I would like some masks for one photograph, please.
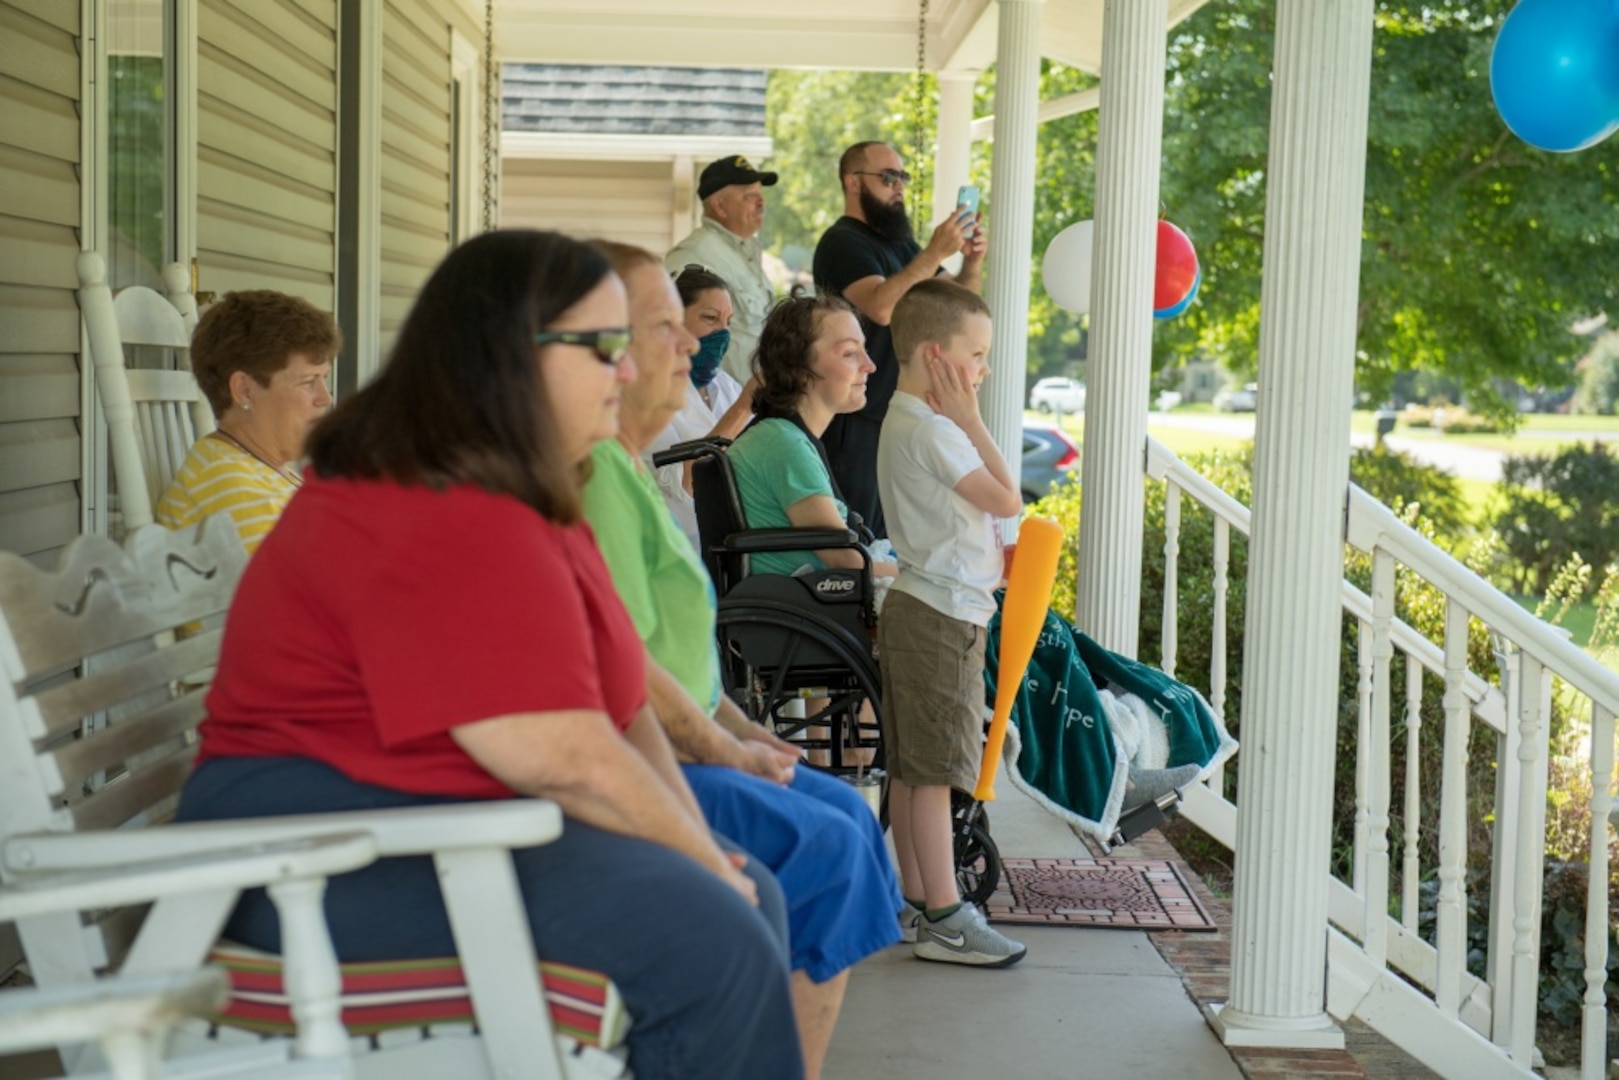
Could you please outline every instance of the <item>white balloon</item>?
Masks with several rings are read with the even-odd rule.
[[[1076,314],[1087,314],[1091,303],[1092,255],[1094,236],[1094,220],[1085,220],[1066,227],[1053,238],[1044,255],[1042,263],[1042,279],[1046,290],[1057,305]]]

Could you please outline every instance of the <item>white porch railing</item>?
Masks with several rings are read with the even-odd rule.
[[[1550,713],[1555,676],[1579,709],[1589,709],[1592,833],[1586,914],[1581,1071],[1582,1080],[1601,1080],[1607,1069],[1608,838],[1619,678],[1412,529],[1363,491],[1351,485],[1347,510],[1347,542],[1372,559],[1372,595],[1344,581],[1343,612],[1357,622],[1359,720],[1351,881],[1330,880],[1328,1007],[1340,1019],[1357,1016],[1444,1076],[1529,1076],[1535,1053]],[[1224,715],[1228,647],[1226,616],[1231,531],[1248,534],[1250,511],[1151,438],[1147,439],[1147,473],[1165,485],[1164,593],[1162,667],[1175,673],[1182,501],[1187,498],[1213,516],[1211,704]],[[1482,977],[1470,972],[1466,888],[1468,836],[1489,834],[1488,928]],[[1235,846],[1235,809],[1222,773],[1188,791],[1181,814],[1230,849]],[[1427,581],[1445,597],[1444,641],[1437,645],[1395,615],[1397,573]],[[1390,847],[1393,710],[1398,703],[1404,716],[1402,838],[1396,874]],[[1481,749],[1496,764],[1493,805],[1486,807],[1467,789],[1469,752],[1475,730],[1489,742]],[[1496,644],[1500,689],[1468,667],[1468,637],[1472,619],[1487,628]],[[1422,725],[1443,724],[1441,776],[1424,775],[1419,745]],[[1419,929],[1419,883],[1430,870],[1439,884],[1432,934]],[[1438,780],[1439,822],[1423,821],[1421,791]],[[1421,839],[1437,823],[1438,863],[1425,867]],[[1428,684],[1444,688],[1440,708],[1425,707],[1423,690]],[[1393,686],[1393,660],[1403,656],[1403,687]]]

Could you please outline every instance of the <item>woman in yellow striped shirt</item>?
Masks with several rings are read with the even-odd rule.
[[[207,310],[196,329],[191,350],[192,367],[217,419],[218,429],[197,441],[156,507],[156,521],[170,528],[185,527],[219,512],[229,512],[247,551],[251,554],[273,526],[302,478],[298,471],[306,437],[333,404],[328,382],[333,362],[342,345],[342,335],[331,315],[296,297],[268,290],[231,292]]]

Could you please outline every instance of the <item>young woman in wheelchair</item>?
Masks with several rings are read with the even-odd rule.
[[[727,452],[749,528],[846,528],[848,511],[837,491],[819,440],[836,415],[858,412],[866,404],[866,381],[876,368],[864,349],[865,337],[852,307],[832,296],[812,295],[784,299],[770,312],[760,336],[756,361],[755,420]],[[791,574],[803,567],[859,569],[865,564],[859,553],[845,548],[758,554],[750,560],[753,573]],[[898,571],[894,562],[873,561],[873,576],[891,579]]]
[[[796,769],[797,750],[751,722],[723,692],[715,636],[715,592],[696,552],[671,515],[641,455],[685,399],[696,338],[684,327],[682,302],[668,276],[652,254],[620,243],[598,242],[628,289],[635,379],[623,389],[618,434],[595,445],[583,505],[617,589],[647,647],[653,706],[683,761],[682,770],[711,826],[773,870],[787,897],[792,954],[792,994],[808,1076],[818,1077],[841,1004],[851,965],[897,941],[900,898],[881,829],[864,799],[844,781],[810,769]]]

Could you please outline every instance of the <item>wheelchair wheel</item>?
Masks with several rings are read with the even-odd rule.
[[[981,906],[994,894],[1002,876],[1001,855],[984,822],[980,820],[970,823],[964,832],[958,828],[955,840],[955,860],[958,888],[963,900]]]
[[[880,679],[868,645],[845,627],[797,607],[750,599],[742,602],[721,600],[716,621],[725,689],[751,718],[810,751],[821,751],[827,755],[826,771],[845,776],[884,766],[880,732]],[[795,703],[819,703],[816,708],[795,716]],[[871,704],[871,719],[862,720],[862,705]],[[886,784],[881,802],[886,823]],[[825,728],[827,735],[811,735],[812,730]]]

